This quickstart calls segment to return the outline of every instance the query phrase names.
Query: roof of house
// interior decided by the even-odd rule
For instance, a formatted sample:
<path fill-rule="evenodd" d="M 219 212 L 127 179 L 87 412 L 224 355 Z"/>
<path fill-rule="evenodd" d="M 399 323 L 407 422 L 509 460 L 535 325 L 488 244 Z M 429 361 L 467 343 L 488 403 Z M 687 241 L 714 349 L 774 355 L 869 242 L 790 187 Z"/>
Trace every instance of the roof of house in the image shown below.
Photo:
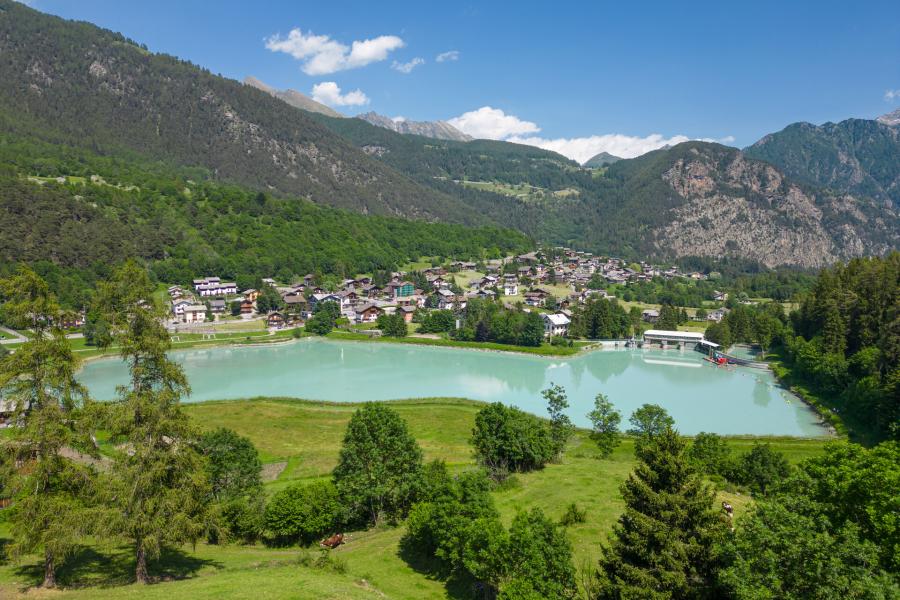
<path fill-rule="evenodd" d="M 568 325 L 571 321 L 566 315 L 558 313 L 553 314 L 545 314 L 541 315 L 544 319 L 549 321 L 552 325 L 559 326 Z"/>

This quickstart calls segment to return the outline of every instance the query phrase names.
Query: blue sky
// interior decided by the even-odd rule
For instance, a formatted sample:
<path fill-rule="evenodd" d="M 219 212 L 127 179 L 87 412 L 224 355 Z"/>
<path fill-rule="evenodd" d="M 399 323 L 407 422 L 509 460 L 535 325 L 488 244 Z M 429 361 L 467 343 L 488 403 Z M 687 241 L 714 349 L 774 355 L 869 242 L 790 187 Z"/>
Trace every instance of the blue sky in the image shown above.
<path fill-rule="evenodd" d="M 34 8 L 69 18 L 87 20 L 147 44 L 151 50 L 173 54 L 238 80 L 250 74 L 278 88 L 293 88 L 333 104 L 346 115 L 372 110 L 389 116 L 420 120 L 447 119 L 476 136 L 525 141 L 551 148 L 580 159 L 601 149 L 630 156 L 681 137 L 712 139 L 743 147 L 795 121 L 826 122 L 852 117 L 872 118 L 900 107 L 900 16 L 895 2 L 661 2 L 505 3 L 238 1 L 31 0 Z M 438 54 L 456 51 L 456 60 L 437 61 Z"/>

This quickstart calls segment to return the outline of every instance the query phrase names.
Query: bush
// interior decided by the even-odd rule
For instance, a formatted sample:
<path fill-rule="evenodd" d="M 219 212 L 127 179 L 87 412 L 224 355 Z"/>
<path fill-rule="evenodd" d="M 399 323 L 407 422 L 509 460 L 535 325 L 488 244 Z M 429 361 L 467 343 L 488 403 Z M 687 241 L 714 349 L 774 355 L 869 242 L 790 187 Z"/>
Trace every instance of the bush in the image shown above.
<path fill-rule="evenodd" d="M 505 472 L 523 472 L 541 468 L 553 458 L 555 446 L 548 427 L 543 421 L 514 407 L 508 407 L 499 402 L 490 405 L 479 411 L 476 418 L 472 441 L 479 462 L 491 470 L 495 477 Z"/>
<path fill-rule="evenodd" d="M 580 508 L 575 502 L 569 504 L 564 514 L 560 519 L 560 524 L 563 526 L 569 526 L 586 522 L 587 518 L 587 510 Z"/>
<path fill-rule="evenodd" d="M 221 504 L 221 520 L 228 540 L 249 544 L 258 540 L 264 535 L 265 523 L 265 506 L 262 494 L 255 496 L 232 499 Z"/>
<path fill-rule="evenodd" d="M 262 489 L 261 472 L 261 465 L 256 448 L 250 440 L 227 428 L 221 428 L 204 433 L 199 442 L 199 450 L 206 459 L 206 474 L 216 500 L 227 500 L 257 494 Z"/>
<path fill-rule="evenodd" d="M 407 531 L 402 542 L 404 549 L 437 557 L 447 572 L 462 567 L 464 547 L 471 534 L 470 529 L 473 523 L 481 519 L 499 519 L 490 494 L 491 483 L 483 472 L 473 471 L 463 473 L 452 479 L 444 468 L 442 479 L 431 491 L 429 499 L 414 506 L 407 520 Z"/>
<path fill-rule="evenodd" d="M 297 484 L 280 491 L 273 496 L 265 510 L 265 527 L 267 536 L 270 542 L 277 545 L 309 544 L 333 532 L 342 520 L 343 513 L 337 490 L 332 483 L 327 481 L 308 484 Z"/>
<path fill-rule="evenodd" d="M 473 527 L 473 534 L 465 546 L 464 563 L 467 569 L 474 577 L 488 586 L 496 593 L 498 599 L 519 600 L 545 598 L 562 599 L 575 598 L 577 593 L 571 546 L 564 529 L 547 518 L 540 509 L 517 513 L 507 533 L 499 522 L 482 520 L 484 527 Z"/>
<path fill-rule="evenodd" d="M 307 332 L 322 336 L 325 336 L 333 330 L 335 323 L 332 317 L 327 313 L 321 312 L 311 316 L 304 327 Z"/>
<path fill-rule="evenodd" d="M 392 315 L 382 315 L 378 317 L 377 326 L 385 336 L 399 338 L 406 337 L 408 330 L 407 324 L 402 314 L 396 313 Z"/>
<path fill-rule="evenodd" d="M 436 333 L 449 332 L 455 329 L 456 316 L 451 310 L 435 310 L 427 313 L 421 317 L 420 322 L 419 332 L 424 333 Z"/>

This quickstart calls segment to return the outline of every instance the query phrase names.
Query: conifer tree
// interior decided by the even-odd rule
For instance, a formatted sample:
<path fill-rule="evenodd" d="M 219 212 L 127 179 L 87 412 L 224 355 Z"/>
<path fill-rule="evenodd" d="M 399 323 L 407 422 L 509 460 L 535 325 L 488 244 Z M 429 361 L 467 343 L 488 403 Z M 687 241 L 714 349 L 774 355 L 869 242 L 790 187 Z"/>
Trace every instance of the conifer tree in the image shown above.
<path fill-rule="evenodd" d="M 723 517 L 713 508 L 714 494 L 694 473 L 684 455 L 685 444 L 670 426 L 639 447 L 636 454 L 640 462 L 621 488 L 626 506 L 603 553 L 599 573 L 600 585 L 598 599 L 694 599 L 715 597 L 714 582 L 714 543 L 728 530 Z"/>
<path fill-rule="evenodd" d="M 112 327 L 112 339 L 129 368 L 130 382 L 119 389 L 120 399 L 110 410 L 109 427 L 112 440 L 125 450 L 117 454 L 113 464 L 110 500 L 116 512 L 109 524 L 110 533 L 128 541 L 133 547 L 135 559 L 135 578 L 140 583 L 149 582 L 148 561 L 158 557 L 163 547 L 197 540 L 206 528 L 207 504 L 211 495 L 200 456 L 192 445 L 197 436 L 180 408 L 180 398 L 189 392 L 188 382 L 181 367 L 166 356 L 172 344 L 163 323 L 163 313 L 153 300 L 154 288 L 145 271 L 133 262 L 128 262 L 115 272 L 111 280 L 100 285 L 97 296 L 98 308 Z"/>
<path fill-rule="evenodd" d="M 7 491 L 14 499 L 11 515 L 13 543 L 10 549 L 13 557 L 41 550 L 44 555 L 43 587 L 55 587 L 57 567 L 77 548 L 91 520 L 86 499 L 94 484 L 93 471 L 63 455 L 63 449 L 74 449 L 91 454 L 97 454 L 83 417 L 88 399 L 86 392 L 75 379 L 78 361 L 59 326 L 63 316 L 46 283 L 33 271 L 24 268 L 15 275 L 0 282 L 0 289 L 6 300 L 4 308 L 6 321 L 31 330 L 30 338 L 13 353 L 0 358 L 0 396 L 13 403 L 15 427 L 11 430 L 13 438 L 6 448 L 11 453 L 12 480 L 6 483 Z"/>

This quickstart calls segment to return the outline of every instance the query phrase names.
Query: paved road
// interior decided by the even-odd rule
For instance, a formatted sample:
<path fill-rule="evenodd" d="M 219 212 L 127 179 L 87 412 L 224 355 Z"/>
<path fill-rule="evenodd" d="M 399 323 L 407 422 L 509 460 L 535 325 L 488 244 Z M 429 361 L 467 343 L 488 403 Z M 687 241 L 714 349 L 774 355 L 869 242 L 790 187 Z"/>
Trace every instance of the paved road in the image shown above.
<path fill-rule="evenodd" d="M 27 338 L 21 334 L 13 330 L 0 326 L 0 330 L 7 334 L 14 336 L 15 337 L 0 339 L 0 344 L 16 344 L 26 342 Z M 79 339 L 84 337 L 84 333 L 73 333 L 65 335 L 67 339 Z"/>
<path fill-rule="evenodd" d="M 13 337 L 8 339 L 6 338 L 0 340 L 0 344 L 14 344 L 21 343 L 27 341 L 26 337 L 11 329 L 4 327 L 0 326 L 0 330 L 1 330 L 6 334 L 13 336 Z"/>

